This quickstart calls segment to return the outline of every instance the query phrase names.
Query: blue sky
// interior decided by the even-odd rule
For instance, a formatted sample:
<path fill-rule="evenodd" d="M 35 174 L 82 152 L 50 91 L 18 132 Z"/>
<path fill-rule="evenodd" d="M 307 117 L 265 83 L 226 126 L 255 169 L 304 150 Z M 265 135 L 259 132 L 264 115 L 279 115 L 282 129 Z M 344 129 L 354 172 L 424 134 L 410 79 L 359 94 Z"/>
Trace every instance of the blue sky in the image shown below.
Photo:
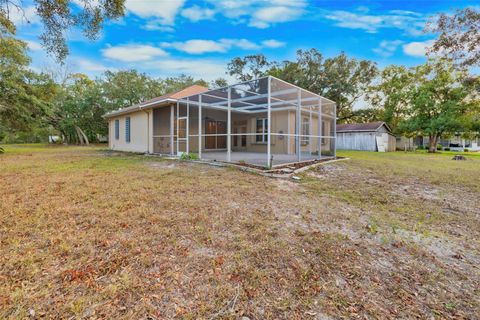
<path fill-rule="evenodd" d="M 220 77 L 229 78 L 225 73 L 226 65 L 233 57 L 262 53 L 272 60 L 294 59 L 297 49 L 317 48 L 326 56 L 333 56 L 344 50 L 349 56 L 376 61 L 380 67 L 392 64 L 416 65 L 425 61 L 424 51 L 435 35 L 422 33 L 423 28 L 428 18 L 438 12 L 451 12 L 458 8 L 476 5 L 477 1 L 358 1 L 254 0 L 126 0 L 127 15 L 120 20 L 107 22 L 98 40 L 92 42 L 84 38 L 79 30 L 73 30 L 68 33 L 69 45 L 71 52 L 66 64 L 68 72 L 82 72 L 94 77 L 109 69 L 125 69 L 134 68 L 154 76 L 174 76 L 183 73 L 210 80 Z M 40 70 L 58 68 L 52 59 L 48 58 L 39 44 L 39 36 L 42 27 L 32 6 L 27 3 L 24 8 L 30 23 L 25 23 L 18 14 L 13 13 L 12 18 L 17 25 L 19 38 L 28 41 L 33 68 Z M 73 6 L 81 5 L 81 0 L 74 0 Z"/>

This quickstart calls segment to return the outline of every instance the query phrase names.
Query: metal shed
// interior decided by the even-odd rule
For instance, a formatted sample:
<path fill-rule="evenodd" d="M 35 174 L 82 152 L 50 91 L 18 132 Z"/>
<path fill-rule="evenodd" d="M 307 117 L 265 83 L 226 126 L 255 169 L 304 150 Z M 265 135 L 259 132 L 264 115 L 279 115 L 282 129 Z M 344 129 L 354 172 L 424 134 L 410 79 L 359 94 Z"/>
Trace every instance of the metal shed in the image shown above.
<path fill-rule="evenodd" d="M 361 123 L 341 124 L 337 125 L 337 149 L 342 150 L 354 150 L 384 152 L 396 151 L 396 139 L 388 125 L 384 122 L 373 122 L 371 123 Z"/>

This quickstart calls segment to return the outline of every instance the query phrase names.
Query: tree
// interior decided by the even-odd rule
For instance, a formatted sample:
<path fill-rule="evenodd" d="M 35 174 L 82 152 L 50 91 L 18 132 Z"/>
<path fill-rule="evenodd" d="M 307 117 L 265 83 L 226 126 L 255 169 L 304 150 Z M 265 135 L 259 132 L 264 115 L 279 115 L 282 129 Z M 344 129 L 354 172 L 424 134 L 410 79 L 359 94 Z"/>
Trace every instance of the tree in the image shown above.
<path fill-rule="evenodd" d="M 56 98 L 55 109 L 50 119 L 50 123 L 58 130 L 62 133 L 68 143 L 77 142 L 88 145 L 90 141 L 96 138 L 97 134 L 106 134 L 107 130 L 106 124 L 102 116 L 106 112 L 102 103 L 103 99 L 102 95 L 101 86 L 99 83 L 88 78 L 88 76 L 81 74 L 75 74 L 71 76 L 69 81 L 58 94 Z"/>
<path fill-rule="evenodd" d="M 429 137 L 429 152 L 436 152 L 436 147 L 439 140 L 442 135 L 449 135 L 459 132 L 465 133 L 472 130 L 472 123 L 471 116 L 474 111 L 478 109 L 479 102 L 475 85 L 467 81 L 468 77 L 465 71 L 458 71 L 453 65 L 451 61 L 445 59 L 429 60 L 426 64 L 417 67 L 413 70 L 415 79 L 415 85 L 411 87 L 410 96 L 410 107 L 406 114 L 406 119 L 399 124 L 400 131 L 411 133 L 417 133 Z"/>
<path fill-rule="evenodd" d="M 106 135 L 108 130 L 106 121 L 101 117 L 107 112 L 139 103 L 166 93 L 183 89 L 193 84 L 207 85 L 204 80 L 196 80 L 192 77 L 183 75 L 164 79 L 155 79 L 143 73 L 139 73 L 135 70 L 127 70 L 125 71 L 106 71 L 101 79 L 93 80 L 82 74 L 73 74 L 68 77 L 55 99 L 55 111 L 49 119 L 51 125 L 61 132 L 67 142 L 74 143 L 87 144 L 91 141 L 96 139 L 98 135 Z"/>
<path fill-rule="evenodd" d="M 465 66 L 475 66 L 480 64 L 480 13 L 477 8 L 470 7 L 461 10 L 457 10 L 453 15 L 449 15 L 442 13 L 428 23 L 427 30 L 440 33 L 438 38 L 434 43 L 430 51 L 436 53 L 445 54 L 458 61 Z"/>
<path fill-rule="evenodd" d="M 52 79 L 44 74 L 37 74 L 29 69 L 30 60 L 26 53 L 26 43 L 10 37 L 0 38 L 0 131 L 13 133 L 23 131 L 31 131 L 34 127 L 44 125 L 45 116 L 50 112 L 52 101 L 56 90 L 56 86 Z"/>
<path fill-rule="evenodd" d="M 348 122 L 355 123 L 366 123 L 370 122 L 383 121 L 383 113 L 381 109 L 377 108 L 364 108 L 362 109 L 355 110 L 352 112 L 352 116 L 348 119 Z"/>
<path fill-rule="evenodd" d="M 258 54 L 256 55 L 249 55 L 242 58 L 238 57 L 234 58 L 228 63 L 227 68 L 227 72 L 230 76 L 234 76 L 239 81 L 243 82 L 259 78 L 268 74 L 268 70 L 271 64 L 263 54 Z"/>
<path fill-rule="evenodd" d="M 324 59 L 322 54 L 317 49 L 311 49 L 307 51 L 301 50 L 297 51 L 297 58 L 295 62 L 287 61 L 281 63 L 277 63 L 269 70 L 269 74 L 277 77 L 337 102 L 337 115 L 340 121 L 345 121 L 353 116 L 353 105 L 363 96 L 378 72 L 376 64 L 367 60 L 358 60 L 353 58 L 349 58 L 343 53 L 335 57 Z"/>
<path fill-rule="evenodd" d="M 216 88 L 220 88 L 228 86 L 228 81 L 226 79 L 222 78 L 218 78 L 210 82 L 210 86 L 209 87 L 214 89 Z"/>
<path fill-rule="evenodd" d="M 409 106 L 409 96 L 411 88 L 414 83 L 412 74 L 405 66 L 400 66 L 390 65 L 381 71 L 378 83 L 369 87 L 366 97 L 368 102 L 376 109 L 378 110 L 379 120 L 386 122 L 394 132 L 402 120 L 403 120 L 405 113 Z"/>
<path fill-rule="evenodd" d="M 165 94 L 165 85 L 162 81 L 154 79 L 144 73 L 140 73 L 135 70 L 124 70 L 122 71 L 105 71 L 103 78 L 100 82 L 105 100 L 106 107 L 106 111 L 110 111 L 139 103 L 146 100 Z"/>
<path fill-rule="evenodd" d="M 182 74 L 182 75 L 175 77 L 169 77 L 162 81 L 162 82 L 164 86 L 164 93 L 167 93 L 181 90 L 193 85 L 200 85 L 206 87 L 208 87 L 208 83 L 202 79 L 195 80 L 193 77 Z"/>
<path fill-rule="evenodd" d="M 125 14 L 124 4 L 125 0 L 64 0 L 60 1 L 44 0 L 34 0 L 36 12 L 39 16 L 44 26 L 44 32 L 39 36 L 46 49 L 50 53 L 60 61 L 63 61 L 68 54 L 68 49 L 65 37 L 67 30 L 73 27 L 80 28 L 85 36 L 89 39 L 96 39 L 102 27 L 103 22 L 107 19 L 117 19 Z M 0 37 L 6 34 L 15 35 L 15 26 L 10 18 L 10 13 L 16 11 L 23 15 L 22 0 L 0 0 Z"/>

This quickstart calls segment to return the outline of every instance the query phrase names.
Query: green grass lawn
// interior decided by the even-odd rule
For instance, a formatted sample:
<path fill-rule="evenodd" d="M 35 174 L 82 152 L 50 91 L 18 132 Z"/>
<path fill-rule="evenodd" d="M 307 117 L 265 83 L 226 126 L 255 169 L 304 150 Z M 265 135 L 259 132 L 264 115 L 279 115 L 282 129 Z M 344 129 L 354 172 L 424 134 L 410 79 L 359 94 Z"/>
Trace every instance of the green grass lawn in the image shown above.
<path fill-rule="evenodd" d="M 0 319 L 33 318 L 64 318 L 237 319 L 245 315 L 251 319 L 404 318 L 476 318 L 480 311 L 478 295 L 480 254 L 480 156 L 475 153 L 465 153 L 467 161 L 451 161 L 454 153 L 428 154 L 424 152 L 403 153 L 338 152 L 349 160 L 324 165 L 302 173 L 300 181 L 267 178 L 237 170 L 109 151 L 103 146 L 75 147 L 40 145 L 6 145 L 0 161 Z"/>

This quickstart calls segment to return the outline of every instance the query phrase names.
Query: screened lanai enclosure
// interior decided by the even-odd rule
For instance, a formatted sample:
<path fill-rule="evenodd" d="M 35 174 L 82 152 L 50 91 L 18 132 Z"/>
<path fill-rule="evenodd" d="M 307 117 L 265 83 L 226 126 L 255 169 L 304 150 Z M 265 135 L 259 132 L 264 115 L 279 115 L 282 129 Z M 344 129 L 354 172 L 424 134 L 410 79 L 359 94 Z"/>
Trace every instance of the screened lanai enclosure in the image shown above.
<path fill-rule="evenodd" d="M 154 109 L 154 145 L 157 153 L 180 155 L 184 153 L 190 154 L 195 153 L 200 159 L 207 160 L 248 164 L 266 167 L 272 167 L 297 162 L 335 157 L 335 137 L 336 107 L 333 101 L 271 76 L 266 77 L 200 93 L 179 99 L 171 108 Z"/>

